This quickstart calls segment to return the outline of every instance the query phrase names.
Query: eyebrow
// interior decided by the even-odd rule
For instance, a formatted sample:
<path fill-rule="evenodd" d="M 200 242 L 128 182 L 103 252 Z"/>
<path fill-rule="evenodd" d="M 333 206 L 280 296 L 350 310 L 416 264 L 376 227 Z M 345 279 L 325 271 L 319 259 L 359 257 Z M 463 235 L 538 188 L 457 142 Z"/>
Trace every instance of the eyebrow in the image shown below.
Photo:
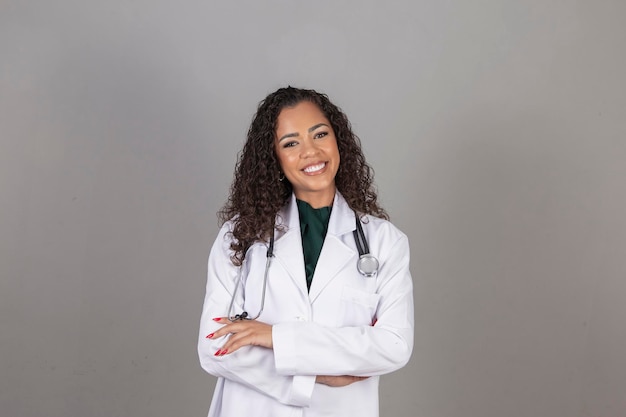
<path fill-rule="evenodd" d="M 282 140 L 293 137 L 297 137 L 300 135 L 299 134 L 295 132 L 294 133 L 290 133 L 283 135 L 279 140 L 279 144 Z M 309 128 L 308 131 L 310 133 L 323 126 L 330 127 L 325 123 L 319 123 Z"/>

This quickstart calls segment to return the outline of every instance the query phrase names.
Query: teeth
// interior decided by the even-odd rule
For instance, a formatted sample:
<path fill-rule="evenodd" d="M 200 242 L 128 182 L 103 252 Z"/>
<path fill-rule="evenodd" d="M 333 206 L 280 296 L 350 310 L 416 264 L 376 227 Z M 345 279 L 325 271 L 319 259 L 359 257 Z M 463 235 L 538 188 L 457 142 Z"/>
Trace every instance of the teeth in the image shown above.
<path fill-rule="evenodd" d="M 304 172 L 310 173 L 313 172 L 320 170 L 325 166 L 325 163 L 320 163 L 320 164 L 312 166 L 310 166 L 304 169 Z"/>

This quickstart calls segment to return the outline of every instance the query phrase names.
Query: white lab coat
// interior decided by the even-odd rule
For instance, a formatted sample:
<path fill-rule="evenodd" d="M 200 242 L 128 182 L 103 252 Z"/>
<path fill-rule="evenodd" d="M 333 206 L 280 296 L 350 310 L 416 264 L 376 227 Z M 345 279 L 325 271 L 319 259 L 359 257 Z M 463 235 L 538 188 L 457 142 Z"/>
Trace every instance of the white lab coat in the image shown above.
<path fill-rule="evenodd" d="M 366 278 L 357 271 L 358 253 L 354 239 L 355 215 L 341 195 L 336 193 L 327 232 L 309 292 L 307 291 L 298 211 L 294 196 L 277 217 L 277 225 L 282 225 L 284 230 L 276 232 L 273 258 L 269 273 L 264 311 L 258 320 L 272 325 L 273 349 L 247 345 L 234 353 L 218 357 L 213 354 L 224 344 L 225 338 L 213 340 L 204 337 L 222 327 L 211 318 L 226 316 L 233 292 L 238 282 L 242 282 L 232 315 L 242 312 L 243 291 L 245 287 L 245 309 L 252 316 L 256 315 L 260 306 L 267 247 L 266 243 L 255 243 L 248 251 L 241 271 L 230 262 L 230 221 L 222 227 L 210 253 L 206 294 L 201 320 L 198 348 L 201 366 L 218 379 L 208 417 L 293 417 L 343 416 L 378 417 L 378 376 L 396 370 L 408 362 L 413 346 L 413 312 L 412 281 L 409 269 L 409 247 L 407 237 L 389 222 L 367 215 L 363 227 L 372 254 L 378 258 L 380 266 L 376 277 Z M 351 375 L 372 377 L 344 387 L 331 387 L 315 383 L 316 375 Z"/>

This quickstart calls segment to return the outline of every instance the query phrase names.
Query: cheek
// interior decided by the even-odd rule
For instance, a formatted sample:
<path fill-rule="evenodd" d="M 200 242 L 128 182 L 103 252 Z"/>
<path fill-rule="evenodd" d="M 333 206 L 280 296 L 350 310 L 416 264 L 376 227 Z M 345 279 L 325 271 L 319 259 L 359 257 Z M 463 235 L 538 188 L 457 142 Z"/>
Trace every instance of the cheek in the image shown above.
<path fill-rule="evenodd" d="M 276 158 L 281 169 L 283 169 L 284 165 L 283 161 L 283 157 L 278 153 L 276 154 Z"/>
<path fill-rule="evenodd" d="M 329 152 L 329 153 L 335 157 L 338 163 L 340 160 L 340 153 L 338 149 L 337 143 L 336 142 L 330 147 Z"/>
<path fill-rule="evenodd" d="M 284 158 L 284 154 L 279 147 L 275 144 L 274 149 L 274 154 L 280 166 L 282 167 Z"/>
<path fill-rule="evenodd" d="M 288 170 L 292 167 L 294 163 L 293 160 L 293 156 L 285 152 L 277 152 L 277 159 L 280 166 L 283 172 Z"/>

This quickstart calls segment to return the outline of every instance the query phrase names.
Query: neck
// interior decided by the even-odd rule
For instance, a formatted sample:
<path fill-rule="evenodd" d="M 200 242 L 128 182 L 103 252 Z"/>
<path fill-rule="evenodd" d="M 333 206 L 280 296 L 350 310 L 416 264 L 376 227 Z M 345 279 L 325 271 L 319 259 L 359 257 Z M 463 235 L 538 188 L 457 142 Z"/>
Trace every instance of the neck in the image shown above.
<path fill-rule="evenodd" d="M 332 191 L 317 192 L 303 193 L 295 193 L 296 198 L 309 204 L 314 209 L 331 206 L 334 200 L 335 194 L 335 190 L 333 187 Z"/>

